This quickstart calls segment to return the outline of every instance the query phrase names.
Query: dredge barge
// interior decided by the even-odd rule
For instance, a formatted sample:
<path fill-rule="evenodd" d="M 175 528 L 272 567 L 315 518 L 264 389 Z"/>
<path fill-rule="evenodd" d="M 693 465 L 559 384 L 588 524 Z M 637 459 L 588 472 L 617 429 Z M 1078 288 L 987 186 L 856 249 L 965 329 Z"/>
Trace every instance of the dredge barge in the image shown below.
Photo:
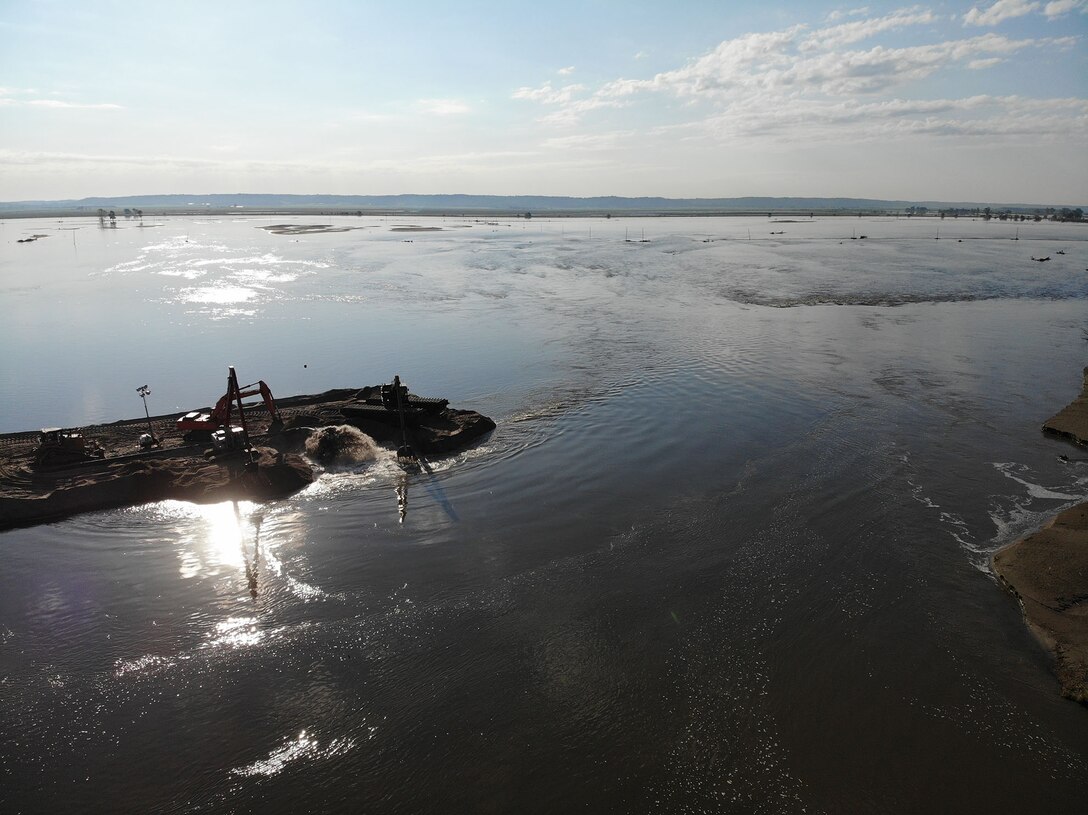
<path fill-rule="evenodd" d="M 152 416 L 69 429 L 49 428 L 40 431 L 0 434 L 0 530 L 43 523 L 86 512 L 132 506 L 167 499 L 210 503 L 225 500 L 269 500 L 286 497 L 315 480 L 315 465 L 301 453 L 311 433 L 324 427 L 349 425 L 398 450 L 398 461 L 406 448 L 419 456 L 448 454 L 458 451 L 495 429 L 494 421 L 476 412 L 451 409 L 447 400 L 417 397 L 397 381 L 392 385 L 347 388 L 274 400 L 266 383 L 240 388 L 232 367 L 228 379 L 228 392 L 214 407 L 188 413 Z M 243 398 L 260 393 L 262 403 L 245 405 Z"/>

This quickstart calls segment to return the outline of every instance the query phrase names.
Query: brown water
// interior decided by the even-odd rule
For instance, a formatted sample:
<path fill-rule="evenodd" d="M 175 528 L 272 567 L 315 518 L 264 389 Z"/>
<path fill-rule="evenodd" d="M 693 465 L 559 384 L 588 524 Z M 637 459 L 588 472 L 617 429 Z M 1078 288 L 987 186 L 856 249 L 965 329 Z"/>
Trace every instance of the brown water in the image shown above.
<path fill-rule="evenodd" d="M 1076 394 L 1085 353 L 1088 248 L 1074 226 L 1014 226 L 948 222 L 933 242 L 931 222 L 845 219 L 773 227 L 785 236 L 757 236 L 759 218 L 478 223 L 436 219 L 440 233 L 393 233 L 418 221 L 343 220 L 364 230 L 292 237 L 254 228 L 283 219 L 99 229 L 92 224 L 3 223 L 0 389 L 6 430 L 139 415 L 136 386 L 149 382 L 154 413 L 214 402 L 229 363 L 283 395 L 404 378 L 415 391 L 488 413 L 500 426 L 487 441 L 418 475 L 401 475 L 391 451 L 326 473 L 313 488 L 281 503 L 199 506 L 168 502 L 0 534 L 0 807 L 5 811 L 312 811 L 1078 812 L 1088 791 L 1088 710 L 1058 698 L 1048 661 L 988 572 L 988 554 L 1088 494 L 1088 468 L 1070 448 L 1040 435 L 1039 424 Z M 1061 262 L 1031 264 L 1027 257 L 1065 247 Z M 15 247 L 14 238 L 57 227 L 51 238 Z M 645 231 L 650 243 L 625 244 L 624 229 Z"/>

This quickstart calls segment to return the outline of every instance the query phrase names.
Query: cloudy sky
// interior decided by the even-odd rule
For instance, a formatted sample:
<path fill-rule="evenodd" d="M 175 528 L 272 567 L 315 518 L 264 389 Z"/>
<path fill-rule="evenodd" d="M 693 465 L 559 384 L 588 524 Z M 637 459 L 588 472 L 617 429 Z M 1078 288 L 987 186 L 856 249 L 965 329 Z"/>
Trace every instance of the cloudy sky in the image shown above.
<path fill-rule="evenodd" d="M 95 195 L 230 192 L 378 194 L 435 193 L 713 197 L 788 195 L 1083 204 L 1088 198 L 1088 0 L 989 0 L 908 5 L 727 0 L 532 2 L 364 2 L 360 0 L 171 2 L 0 0 L 0 201 L 71 198 Z"/>

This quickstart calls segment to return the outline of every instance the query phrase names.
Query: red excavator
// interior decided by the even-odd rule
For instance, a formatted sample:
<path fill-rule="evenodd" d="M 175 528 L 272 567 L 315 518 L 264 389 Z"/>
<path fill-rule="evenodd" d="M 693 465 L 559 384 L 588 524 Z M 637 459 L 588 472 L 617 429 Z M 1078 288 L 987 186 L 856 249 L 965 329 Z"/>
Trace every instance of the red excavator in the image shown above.
<path fill-rule="evenodd" d="M 210 413 L 192 411 L 179 418 L 176 423 L 177 430 L 185 434 L 185 438 L 206 438 L 219 428 L 226 428 L 229 434 L 232 409 L 236 403 L 240 421 L 246 426 L 241 399 L 259 394 L 262 398 L 271 420 L 273 427 L 283 423 L 270 390 L 263 380 L 244 387 L 239 387 L 234 366 L 229 366 L 227 392 L 217 403 Z"/>

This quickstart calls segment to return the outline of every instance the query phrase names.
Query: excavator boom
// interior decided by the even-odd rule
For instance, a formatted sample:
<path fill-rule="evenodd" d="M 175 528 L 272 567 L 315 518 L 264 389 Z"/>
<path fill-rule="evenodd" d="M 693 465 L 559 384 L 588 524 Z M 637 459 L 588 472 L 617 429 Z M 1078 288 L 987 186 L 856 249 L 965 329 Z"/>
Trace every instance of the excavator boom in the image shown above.
<path fill-rule="evenodd" d="M 209 433 L 228 424 L 231 411 L 232 399 L 239 399 L 260 395 L 274 425 L 283 423 L 270 390 L 265 381 L 261 380 L 256 383 L 238 389 L 233 394 L 228 384 L 228 392 L 220 398 L 210 413 L 195 411 L 185 414 L 176 421 L 177 430 L 186 434 L 194 433 Z"/>

